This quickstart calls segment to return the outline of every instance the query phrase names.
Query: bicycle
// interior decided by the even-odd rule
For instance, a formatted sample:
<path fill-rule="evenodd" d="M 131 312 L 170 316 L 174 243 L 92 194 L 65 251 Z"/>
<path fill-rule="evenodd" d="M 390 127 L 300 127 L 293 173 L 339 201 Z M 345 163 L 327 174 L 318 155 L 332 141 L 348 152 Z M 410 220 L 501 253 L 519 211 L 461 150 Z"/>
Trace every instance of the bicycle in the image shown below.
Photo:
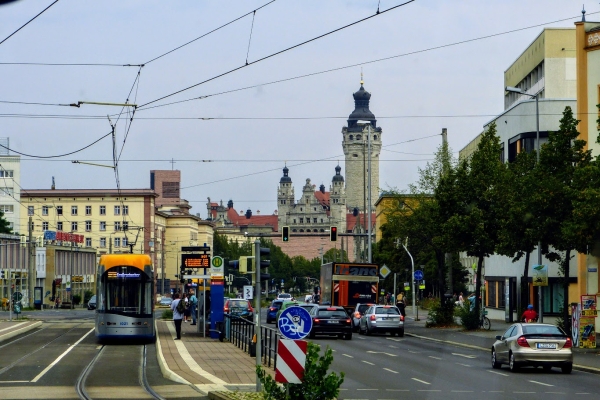
<path fill-rule="evenodd" d="M 485 310 L 485 307 L 482 307 L 480 315 L 479 326 L 486 330 L 490 330 L 491 328 L 491 323 L 489 319 L 486 315 L 487 315 L 487 310 Z"/>

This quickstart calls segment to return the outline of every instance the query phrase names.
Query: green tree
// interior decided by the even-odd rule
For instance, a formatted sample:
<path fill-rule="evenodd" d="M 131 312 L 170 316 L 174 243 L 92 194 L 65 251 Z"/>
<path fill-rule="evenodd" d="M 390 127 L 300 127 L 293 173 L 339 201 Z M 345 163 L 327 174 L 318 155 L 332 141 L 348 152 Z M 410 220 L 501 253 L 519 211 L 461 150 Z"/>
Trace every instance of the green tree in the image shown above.
<path fill-rule="evenodd" d="M 4 217 L 4 213 L 0 211 L 0 233 L 9 234 L 13 233 L 9 223 Z"/>

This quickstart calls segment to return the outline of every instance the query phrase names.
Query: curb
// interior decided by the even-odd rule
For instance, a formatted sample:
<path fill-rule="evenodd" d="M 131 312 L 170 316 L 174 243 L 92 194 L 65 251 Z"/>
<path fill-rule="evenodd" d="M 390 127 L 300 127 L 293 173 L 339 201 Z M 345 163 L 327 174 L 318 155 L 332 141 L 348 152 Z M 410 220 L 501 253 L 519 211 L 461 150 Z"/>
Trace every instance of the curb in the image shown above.
<path fill-rule="evenodd" d="M 457 342 L 438 339 L 433 338 L 419 335 L 410 333 L 405 333 L 405 336 L 408 336 L 420 339 L 427 340 L 440 343 L 444 343 L 462 347 L 480 351 L 489 352 L 490 349 L 472 345 Z M 580 371 L 596 374 L 600 374 L 600 368 L 593 367 L 575 364 L 573 364 L 573 369 Z"/>
<path fill-rule="evenodd" d="M 155 332 L 157 332 L 157 338 L 156 342 L 157 352 L 156 350 L 158 362 L 163 377 L 172 381 L 180 383 L 187 385 L 193 386 L 192 384 L 172 371 L 168 366 L 165 359 L 163 354 L 157 327 L 157 322 L 155 319 Z"/>
<path fill-rule="evenodd" d="M 42 321 L 38 321 L 19 329 L 14 330 L 1 336 L 0 337 L 0 342 L 2 342 L 16 336 L 20 334 L 36 328 L 42 325 Z"/>

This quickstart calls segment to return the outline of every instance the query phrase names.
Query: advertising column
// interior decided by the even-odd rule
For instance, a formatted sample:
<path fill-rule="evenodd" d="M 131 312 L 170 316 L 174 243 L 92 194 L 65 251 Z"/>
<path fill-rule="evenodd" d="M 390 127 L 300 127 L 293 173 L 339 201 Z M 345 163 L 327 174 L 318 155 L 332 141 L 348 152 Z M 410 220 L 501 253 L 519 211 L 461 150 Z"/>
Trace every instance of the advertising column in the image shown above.
<path fill-rule="evenodd" d="M 596 299 L 596 294 L 592 295 L 581 295 L 581 311 L 579 325 L 579 348 L 596 348 L 596 341 L 595 320 L 597 316 Z"/>

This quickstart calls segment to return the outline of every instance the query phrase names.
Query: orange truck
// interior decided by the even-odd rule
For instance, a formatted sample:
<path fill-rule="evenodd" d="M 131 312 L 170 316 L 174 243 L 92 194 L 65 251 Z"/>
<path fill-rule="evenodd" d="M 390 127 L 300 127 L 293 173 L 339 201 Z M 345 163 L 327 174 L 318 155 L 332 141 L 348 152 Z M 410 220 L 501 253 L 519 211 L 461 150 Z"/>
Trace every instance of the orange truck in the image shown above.
<path fill-rule="evenodd" d="M 354 309 L 357 303 L 377 303 L 378 299 L 379 273 L 379 267 L 375 264 L 353 263 L 339 263 L 335 262 L 321 265 L 320 288 L 321 294 L 320 299 L 320 303 L 343 307 L 351 313 Z"/>

